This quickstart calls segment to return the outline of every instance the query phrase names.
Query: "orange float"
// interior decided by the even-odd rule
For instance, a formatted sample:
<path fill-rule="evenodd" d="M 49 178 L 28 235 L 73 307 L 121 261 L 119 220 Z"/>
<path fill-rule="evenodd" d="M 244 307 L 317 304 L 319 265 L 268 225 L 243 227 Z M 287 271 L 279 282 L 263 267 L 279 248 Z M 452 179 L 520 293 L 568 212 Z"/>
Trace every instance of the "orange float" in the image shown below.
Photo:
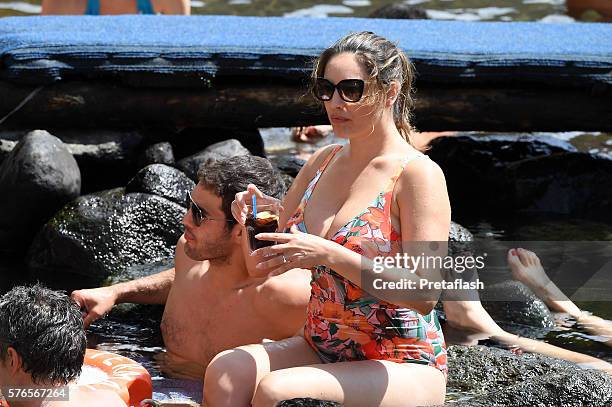
<path fill-rule="evenodd" d="M 145 399 L 150 399 L 152 396 L 152 383 L 150 375 L 146 369 L 141 365 L 133 360 L 111 352 L 101 351 L 91 349 L 87 349 L 84 359 L 84 364 L 83 369 L 90 368 L 94 368 L 100 371 L 93 380 L 82 377 L 75 385 L 71 385 L 71 391 L 77 391 L 83 394 L 91 393 L 91 397 L 96 397 L 95 393 L 100 391 L 113 392 L 129 407 L 140 407 L 140 402 Z M 0 407 L 9 407 L 8 403 L 0 398 Z"/>
<path fill-rule="evenodd" d="M 122 400 L 130 407 L 139 407 L 141 400 L 152 398 L 152 383 L 150 375 L 146 369 L 141 365 L 133 360 L 111 352 L 101 351 L 91 349 L 87 349 L 85 354 L 84 365 L 99 369 L 105 373 L 107 377 L 102 380 L 91 383 L 80 383 L 77 385 L 80 391 L 87 392 L 94 392 L 98 390 L 109 390 L 117 393 Z"/>

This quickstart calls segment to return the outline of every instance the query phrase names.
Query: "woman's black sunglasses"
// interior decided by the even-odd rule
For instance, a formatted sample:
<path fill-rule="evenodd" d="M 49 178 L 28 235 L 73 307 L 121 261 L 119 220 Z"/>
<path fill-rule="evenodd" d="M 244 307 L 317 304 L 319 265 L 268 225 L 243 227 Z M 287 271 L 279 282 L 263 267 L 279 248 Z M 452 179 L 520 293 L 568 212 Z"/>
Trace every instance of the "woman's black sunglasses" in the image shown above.
<path fill-rule="evenodd" d="M 336 89 L 338 90 L 338 93 L 342 100 L 352 103 L 358 102 L 362 98 L 364 90 L 365 82 L 360 79 L 346 79 L 342 80 L 335 85 L 325 78 L 316 78 L 313 89 L 314 96 L 321 101 L 327 101 L 331 100 Z"/>
<path fill-rule="evenodd" d="M 208 220 L 215 221 L 224 221 L 230 223 L 236 222 L 236 219 L 222 219 L 212 218 L 204 214 L 204 212 L 195 202 L 192 198 L 191 194 L 189 191 L 187 194 L 186 203 L 187 209 L 191 211 L 193 223 L 199 227 L 203 222 Z"/>

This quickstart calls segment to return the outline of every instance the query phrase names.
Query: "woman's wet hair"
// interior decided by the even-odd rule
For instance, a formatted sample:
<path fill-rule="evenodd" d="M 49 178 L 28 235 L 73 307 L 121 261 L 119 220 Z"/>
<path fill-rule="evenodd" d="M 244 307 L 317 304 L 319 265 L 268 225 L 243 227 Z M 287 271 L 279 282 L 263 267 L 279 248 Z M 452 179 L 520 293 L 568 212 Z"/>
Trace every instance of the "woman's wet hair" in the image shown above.
<path fill-rule="evenodd" d="M 390 83 L 396 80 L 400 85 L 399 93 L 393 107 L 393 115 L 396 126 L 402 136 L 411 144 L 411 135 L 414 130 L 411 124 L 411 118 L 414 102 L 412 84 L 414 77 L 414 67 L 402 50 L 394 43 L 372 32 L 365 31 L 347 35 L 325 50 L 315 62 L 312 74 L 312 84 L 318 77 L 324 77 L 326 65 L 333 56 L 343 53 L 350 53 L 355 55 L 362 64 L 369 77 L 364 100 L 368 99 L 371 104 L 383 105 Z"/>
<path fill-rule="evenodd" d="M 86 349 L 86 337 L 81 313 L 77 304 L 64 293 L 51 290 L 39 285 L 29 287 L 21 286 L 15 287 L 0 298 L 0 360 L 5 361 L 10 346 L 22 357 L 24 371 L 30 374 L 34 384 L 55 385 L 66 385 L 80 376 Z"/>

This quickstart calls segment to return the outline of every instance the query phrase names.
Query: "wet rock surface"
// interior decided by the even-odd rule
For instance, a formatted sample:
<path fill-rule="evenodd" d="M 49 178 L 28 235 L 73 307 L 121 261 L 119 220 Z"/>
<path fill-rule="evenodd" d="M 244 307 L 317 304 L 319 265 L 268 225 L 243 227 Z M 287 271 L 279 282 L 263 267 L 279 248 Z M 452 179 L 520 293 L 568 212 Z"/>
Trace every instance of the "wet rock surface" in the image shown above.
<path fill-rule="evenodd" d="M 481 136 L 467 136 L 441 137 L 434 140 L 427 154 L 438 163 L 445 173 L 451 202 L 454 210 L 464 213 L 489 213 L 512 212 L 559 213 L 590 217 L 601 215 L 612 208 L 612 190 L 609 186 L 612 173 L 612 161 L 604 157 L 579 152 L 568 142 L 545 136 Z"/>
<path fill-rule="evenodd" d="M 185 212 L 185 208 L 164 198 L 155 195 L 139 193 L 125 194 L 122 188 L 83 196 L 67 205 L 47 223 L 36 237 L 28 255 L 28 262 L 31 278 L 40 280 L 50 285 L 70 289 L 104 285 L 105 280 L 131 266 L 156 262 L 173 256 L 176 243 L 182 232 L 181 220 Z"/>
<path fill-rule="evenodd" d="M 139 171 L 133 179 L 126 186 L 126 193 L 139 192 L 157 195 L 177 203 L 185 207 L 186 197 L 187 193 L 195 187 L 195 183 L 179 170 L 169 166 L 161 164 L 152 164 Z"/>
<path fill-rule="evenodd" d="M 515 211 L 530 212 L 544 212 L 590 218 L 609 219 L 612 212 L 612 159 L 607 156 L 576 152 L 570 152 L 520 161 L 508 166 L 508 173 L 513 183 L 512 187 L 508 191 L 513 197 L 511 203 Z"/>
<path fill-rule="evenodd" d="M 34 236 L 45 222 L 57 211 L 68 202 L 79 196 L 81 188 L 81 175 L 77 163 L 62 141 L 45 131 L 39 130 L 26 134 L 12 149 L 0 166 L 0 190 L 2 194 L 0 201 L 0 255 L 8 257 L 20 257 L 25 253 Z"/>
<path fill-rule="evenodd" d="M 177 167 L 187 175 L 191 179 L 195 182 L 197 182 L 197 173 L 200 167 L 204 165 L 204 166 L 214 161 L 244 155 L 249 155 L 250 153 L 238 140 L 232 139 L 230 140 L 226 140 L 209 146 L 202 151 L 198 153 L 182 159 L 177 162 Z"/>
<path fill-rule="evenodd" d="M 175 165 L 175 159 L 172 145 L 168 142 L 159 142 L 146 147 L 143 152 L 139 156 L 137 162 L 138 167 L 142 168 L 152 164 L 164 164 L 170 166 Z"/>
<path fill-rule="evenodd" d="M 448 387 L 475 395 L 472 399 L 446 405 L 467 407 L 472 406 L 579 406 L 606 406 L 612 404 L 612 377 L 599 371 L 581 369 L 574 364 L 556 359 L 533 354 L 516 355 L 510 351 L 482 346 L 456 346 L 449 347 L 449 368 Z"/>
<path fill-rule="evenodd" d="M 278 168 L 281 173 L 286 174 L 294 178 L 295 178 L 301 169 L 306 163 L 306 160 L 296 157 L 289 155 L 280 155 L 269 159 L 275 167 Z"/>
<path fill-rule="evenodd" d="M 528 288 L 520 282 L 511 280 L 492 284 L 485 284 L 485 289 L 480 292 L 480 296 L 483 306 L 495 321 L 503 327 L 513 333 L 522 335 L 533 336 L 537 333 L 541 334 L 546 332 L 541 330 L 527 329 L 523 327 L 540 328 L 551 328 L 555 326 L 553 315 L 545 304 Z"/>

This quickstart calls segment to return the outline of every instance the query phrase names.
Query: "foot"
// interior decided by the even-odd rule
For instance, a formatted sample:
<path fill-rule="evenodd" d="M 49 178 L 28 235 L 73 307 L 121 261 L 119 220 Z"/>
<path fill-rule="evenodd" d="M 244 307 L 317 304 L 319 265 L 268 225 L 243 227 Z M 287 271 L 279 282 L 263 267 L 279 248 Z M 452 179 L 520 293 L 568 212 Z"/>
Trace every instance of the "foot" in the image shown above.
<path fill-rule="evenodd" d="M 551 282 L 545 272 L 537 255 L 533 252 L 521 248 L 509 250 L 507 257 L 508 264 L 511 270 L 514 279 L 521 282 L 530 288 L 535 293 L 539 296 Z"/>
<path fill-rule="evenodd" d="M 332 126 L 326 125 L 319 125 L 315 126 L 296 127 L 292 128 L 292 140 L 296 142 L 309 143 L 314 143 L 323 138 L 327 137 L 332 131 Z"/>

